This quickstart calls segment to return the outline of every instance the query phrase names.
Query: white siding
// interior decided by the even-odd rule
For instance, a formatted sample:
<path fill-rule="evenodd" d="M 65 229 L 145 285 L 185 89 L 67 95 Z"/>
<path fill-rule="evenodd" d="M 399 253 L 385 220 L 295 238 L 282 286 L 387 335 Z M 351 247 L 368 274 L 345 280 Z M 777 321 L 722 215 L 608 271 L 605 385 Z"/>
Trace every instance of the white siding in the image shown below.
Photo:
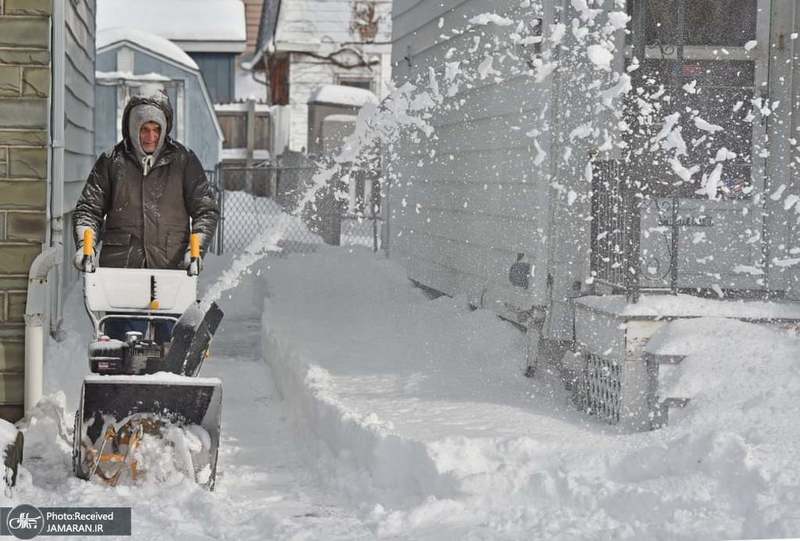
<path fill-rule="evenodd" d="M 287 44 L 306 44 L 315 49 L 319 45 L 327 46 L 350 42 L 359 41 L 358 35 L 351 28 L 354 1 L 350 0 L 282 0 L 276 34 L 277 50 L 293 49 Z M 378 33 L 374 41 L 383 42 L 391 40 L 391 0 L 375 0 L 376 16 L 379 17 Z"/>
<path fill-rule="evenodd" d="M 392 24 L 390 0 L 379 0 L 375 2 L 378 31 L 372 43 L 362 41 L 358 33 L 353 27 L 353 0 L 283 0 L 277 25 L 276 40 L 276 51 L 290 52 L 289 86 L 290 90 L 290 150 L 299 151 L 308 146 L 308 98 L 322 85 L 338 83 L 341 77 L 374 80 L 374 92 L 380 98 L 386 95 L 391 77 L 390 57 Z M 322 58 L 345 47 L 360 50 L 364 58 L 374 63 L 369 66 L 350 69 L 344 68 Z M 349 63 L 359 61 L 355 56 L 345 57 L 337 56 L 338 60 Z"/>
<path fill-rule="evenodd" d="M 515 77 L 497 83 L 488 79 L 463 88 L 445 102 L 430 121 L 436 129 L 436 139 L 420 145 L 408 140 L 399 146 L 401 178 L 390 188 L 390 256 L 405 265 L 412 279 L 451 295 L 466 294 L 470 301 L 507 315 L 546 303 L 546 290 L 549 200 L 548 161 L 535 165 L 537 151 L 525 134 L 548 117 L 551 92 L 548 84 L 534 85 L 530 77 Z M 467 20 L 486 11 L 513 17 L 519 0 L 499 0 L 489 5 L 479 0 L 430 2 L 410 0 L 394 1 L 393 63 L 396 83 L 427 81 L 429 69 L 442 73 L 447 50 L 468 51 L 478 35 L 484 41 L 497 27 L 485 26 L 459 33 L 452 31 L 468 28 Z M 507 274 L 520 253 L 535 266 L 529 290 L 512 287 Z M 549 148 L 548 134 L 538 137 L 539 146 Z M 471 61 L 483 60 L 476 56 Z"/>
<path fill-rule="evenodd" d="M 77 0 L 64 3 L 65 30 L 64 87 L 64 151 L 63 174 L 63 253 L 61 283 L 51 291 L 53 304 L 58 297 L 62 299 L 79 277 L 71 264 L 74 253 L 71 223 L 71 214 L 94 162 L 95 70 L 96 0 Z M 51 316 L 57 322 L 62 316 L 61 309 L 63 305 L 59 302 L 53 305 L 54 309 Z M 54 183 L 59 181 L 57 173 L 53 178 Z"/>
<path fill-rule="evenodd" d="M 299 151 L 308 146 L 308 101 L 312 94 L 320 87 L 327 84 L 337 84 L 339 77 L 362 78 L 369 78 L 376 82 L 378 96 L 385 92 L 385 86 L 391 78 L 391 74 L 386 72 L 382 62 L 369 68 L 363 67 L 352 69 L 342 68 L 324 60 L 317 59 L 301 53 L 292 53 L 290 61 L 289 79 L 290 93 L 291 126 L 290 130 L 290 150 Z"/>
<path fill-rule="evenodd" d="M 496 49 L 495 38 L 505 42 L 515 27 L 471 26 L 469 20 L 488 11 L 515 21 L 530 21 L 534 15 L 517 0 L 442 0 L 438 2 L 395 0 L 393 8 L 393 69 L 397 85 L 407 82 L 426 87 L 431 69 L 441 77 L 447 62 L 457 60 L 474 72 L 486 53 L 492 53 L 496 68 L 502 71 L 502 79 L 480 78 L 462 86 L 457 95 L 446 99 L 430 120 L 436 130 L 436 138 L 421 145 L 410 142 L 401 145 L 396 171 L 402 176 L 391 186 L 389 202 L 390 256 L 406 265 L 411 278 L 451 295 L 466 294 L 470 301 L 508 316 L 536 305 L 548 307 L 546 330 L 551 338 L 572 339 L 571 297 L 575 295 L 575 284 L 588 277 L 591 209 L 588 197 L 570 198 L 567 193 L 588 194 L 584 173 L 591 147 L 577 143 L 565 154 L 570 132 L 596 115 L 596 109 L 577 80 L 598 79 L 585 59 L 569 58 L 565 72 L 556 72 L 539 83 L 526 74 L 514 75 L 525 70 L 525 59 Z M 528 291 L 511 285 L 507 274 L 520 253 L 535 268 Z M 545 42 L 555 18 L 554 1 L 541 2 Z M 568 1 L 563 3 L 562 20 L 570 21 L 576 15 Z M 559 60 L 561 48 L 552 48 L 552 60 Z M 568 31 L 562 43 L 568 46 L 572 37 Z"/>

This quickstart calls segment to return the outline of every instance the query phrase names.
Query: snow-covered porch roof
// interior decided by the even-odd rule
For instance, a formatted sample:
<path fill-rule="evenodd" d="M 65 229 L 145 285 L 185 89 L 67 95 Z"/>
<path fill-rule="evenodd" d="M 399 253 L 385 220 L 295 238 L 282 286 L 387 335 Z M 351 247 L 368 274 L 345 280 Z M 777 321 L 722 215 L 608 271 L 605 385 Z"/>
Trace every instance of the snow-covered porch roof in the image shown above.
<path fill-rule="evenodd" d="M 359 108 L 367 104 L 378 104 L 377 97 L 371 91 L 359 88 L 337 85 L 322 85 L 309 97 L 308 102 L 309 103 L 338 105 Z"/>
<path fill-rule="evenodd" d="M 102 0 L 97 7 L 97 27 L 99 31 L 117 27 L 130 27 L 155 34 L 170 40 L 187 52 L 224 52 L 239 53 L 245 50 L 246 42 L 245 11 L 241 0 L 136 0 L 135 9 L 131 9 L 131 3 L 127 0 Z"/>

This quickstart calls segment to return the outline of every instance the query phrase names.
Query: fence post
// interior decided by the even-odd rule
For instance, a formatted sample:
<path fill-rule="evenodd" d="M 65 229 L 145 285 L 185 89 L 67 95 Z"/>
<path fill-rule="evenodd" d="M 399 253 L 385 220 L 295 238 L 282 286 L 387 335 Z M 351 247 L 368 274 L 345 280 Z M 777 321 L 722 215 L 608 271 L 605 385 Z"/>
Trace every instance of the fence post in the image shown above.
<path fill-rule="evenodd" d="M 377 252 L 379 247 L 378 242 L 377 212 L 379 197 L 379 188 L 377 185 L 377 180 L 370 180 L 369 184 L 371 188 L 369 202 L 372 223 L 373 245 L 373 252 Z"/>
<path fill-rule="evenodd" d="M 678 295 L 678 261 L 679 239 L 680 232 L 679 223 L 679 198 L 673 193 L 671 209 L 671 240 L 670 263 L 670 288 L 673 295 Z"/>
<path fill-rule="evenodd" d="M 278 173 L 280 166 L 279 162 L 277 158 L 270 161 L 269 186 L 269 195 L 276 203 L 281 204 L 280 199 L 278 195 L 278 190 L 279 178 Z"/>
<path fill-rule="evenodd" d="M 226 214 L 225 213 L 225 193 L 224 170 L 221 162 L 216 165 L 216 177 L 218 193 L 218 202 L 220 217 L 218 224 L 217 247 L 217 255 L 222 255 L 224 251 L 225 225 Z"/>
<path fill-rule="evenodd" d="M 249 99 L 247 102 L 246 125 L 246 159 L 245 163 L 246 173 L 245 181 L 247 191 L 255 196 L 255 190 L 253 174 L 253 160 L 255 145 L 255 100 Z"/>

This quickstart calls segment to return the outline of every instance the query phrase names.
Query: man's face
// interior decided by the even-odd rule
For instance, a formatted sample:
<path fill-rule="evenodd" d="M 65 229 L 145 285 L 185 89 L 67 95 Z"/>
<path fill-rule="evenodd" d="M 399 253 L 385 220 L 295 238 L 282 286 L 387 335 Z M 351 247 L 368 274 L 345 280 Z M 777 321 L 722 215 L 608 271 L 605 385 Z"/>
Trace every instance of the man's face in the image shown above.
<path fill-rule="evenodd" d="M 155 122 L 145 122 L 140 129 L 140 134 L 139 134 L 141 146 L 145 153 L 151 154 L 156 150 L 161 133 L 161 127 Z"/>

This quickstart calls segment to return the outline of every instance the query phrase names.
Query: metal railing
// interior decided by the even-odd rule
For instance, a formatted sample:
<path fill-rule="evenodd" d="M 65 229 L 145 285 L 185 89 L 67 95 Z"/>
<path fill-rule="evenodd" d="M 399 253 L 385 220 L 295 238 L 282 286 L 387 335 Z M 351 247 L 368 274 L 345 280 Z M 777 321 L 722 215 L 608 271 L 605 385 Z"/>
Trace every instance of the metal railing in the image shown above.
<path fill-rule="evenodd" d="M 594 162 L 591 207 L 592 217 L 591 240 L 591 266 L 593 277 L 598 283 L 606 285 L 617 291 L 623 291 L 631 302 L 637 302 L 639 294 L 640 252 L 640 214 L 639 203 L 629 185 L 629 181 L 623 164 L 616 160 Z"/>

